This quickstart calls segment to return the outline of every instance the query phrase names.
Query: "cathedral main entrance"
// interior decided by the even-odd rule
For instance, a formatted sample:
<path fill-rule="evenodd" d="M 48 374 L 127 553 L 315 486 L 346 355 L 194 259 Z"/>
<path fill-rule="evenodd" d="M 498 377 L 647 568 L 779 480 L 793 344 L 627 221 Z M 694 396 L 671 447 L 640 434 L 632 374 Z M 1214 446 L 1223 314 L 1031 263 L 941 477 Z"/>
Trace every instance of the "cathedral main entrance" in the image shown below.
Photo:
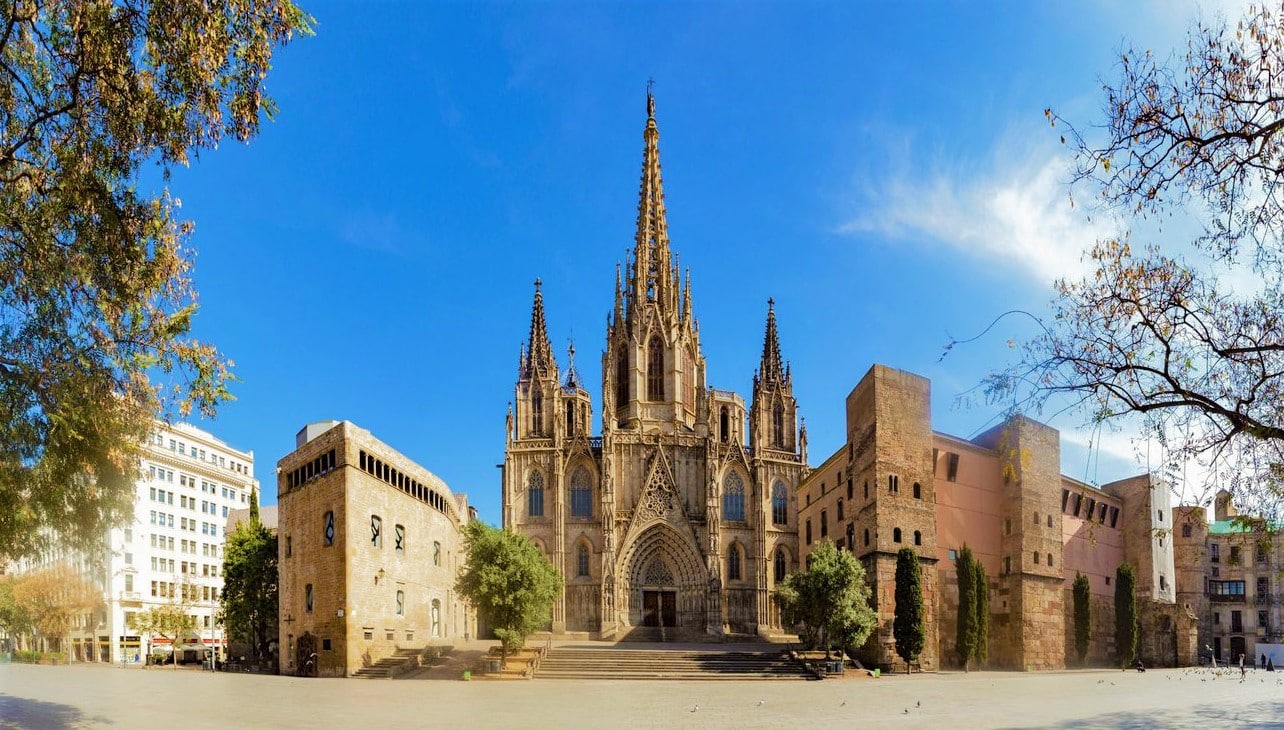
<path fill-rule="evenodd" d="M 677 623 L 676 599 L 678 594 L 673 590 L 643 590 L 643 625 L 647 627 L 675 627 Z"/>

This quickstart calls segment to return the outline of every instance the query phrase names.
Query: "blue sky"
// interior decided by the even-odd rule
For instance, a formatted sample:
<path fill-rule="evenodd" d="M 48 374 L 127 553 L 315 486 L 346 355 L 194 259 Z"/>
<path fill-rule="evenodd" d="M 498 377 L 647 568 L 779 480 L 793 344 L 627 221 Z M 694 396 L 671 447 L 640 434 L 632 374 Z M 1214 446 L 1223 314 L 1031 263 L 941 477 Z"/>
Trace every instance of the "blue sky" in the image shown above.
<path fill-rule="evenodd" d="M 279 52 L 267 84 L 280 113 L 249 146 L 228 143 L 175 174 L 171 187 L 197 228 L 191 239 L 201 306 L 195 329 L 236 362 L 235 396 L 214 421 L 197 421 L 237 448 L 254 450 L 265 503 L 275 503 L 275 466 L 305 422 L 350 419 L 467 494 L 487 521 L 498 522 L 504 422 L 537 276 L 543 280 L 550 334 L 564 369 L 566 342 L 574 336 L 578 366 L 600 406 L 600 359 L 616 270 L 634 236 L 647 78 L 654 78 L 671 243 L 691 277 L 710 384 L 745 396 L 761 350 L 767 298 L 775 297 L 784 356 L 792 362 L 797 398 L 809 429 L 813 466 L 842 442 L 844 397 L 874 361 L 932 378 L 934 428 L 967 438 L 993 425 L 998 407 L 956 405 L 956 398 L 1013 356 L 1006 340 L 1029 332 L 1016 320 L 939 360 L 950 335 L 974 335 L 1005 309 L 1044 310 L 1054 277 L 1078 270 L 1080 251 L 1109 230 L 1068 205 L 1065 152 L 1042 114 L 1050 106 L 1087 126 L 1100 120 L 1100 89 L 1125 41 L 1168 55 L 1196 15 L 1239 11 L 1185 2 L 530 4 L 327 3 L 302 1 L 318 31 Z M 1127 434 L 1106 434 L 1094 456 L 1075 418 L 1063 418 L 1063 471 L 1101 483 L 1139 471 Z"/>

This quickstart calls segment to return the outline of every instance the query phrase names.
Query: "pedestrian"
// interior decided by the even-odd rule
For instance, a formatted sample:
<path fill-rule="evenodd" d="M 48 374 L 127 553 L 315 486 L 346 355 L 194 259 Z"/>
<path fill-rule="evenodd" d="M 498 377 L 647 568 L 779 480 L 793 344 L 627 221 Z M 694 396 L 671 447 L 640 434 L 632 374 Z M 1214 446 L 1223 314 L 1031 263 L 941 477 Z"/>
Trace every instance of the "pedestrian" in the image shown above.
<path fill-rule="evenodd" d="M 1241 673 L 1241 679 L 1245 678 L 1246 672 L 1244 662 L 1245 656 L 1242 652 L 1239 656 L 1239 666 Z"/>
<path fill-rule="evenodd" d="M 1260 666 L 1264 667 L 1266 663 L 1267 659 L 1265 654 L 1262 654 L 1261 657 Z"/>
<path fill-rule="evenodd" d="M 1267 660 L 1266 671 L 1270 672 L 1274 672 L 1275 670 L 1273 663 L 1273 657 L 1269 657 Z"/>

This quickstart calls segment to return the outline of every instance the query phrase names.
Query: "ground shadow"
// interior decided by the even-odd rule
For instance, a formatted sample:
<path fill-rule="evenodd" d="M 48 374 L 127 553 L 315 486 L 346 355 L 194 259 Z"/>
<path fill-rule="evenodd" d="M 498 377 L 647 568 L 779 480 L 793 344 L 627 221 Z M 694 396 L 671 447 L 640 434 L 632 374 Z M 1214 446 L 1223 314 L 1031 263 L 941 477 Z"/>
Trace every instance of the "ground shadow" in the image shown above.
<path fill-rule="evenodd" d="M 1071 730 L 1102 728 L 1130 730 L 1148 730 L 1155 727 L 1180 728 L 1234 727 L 1238 730 L 1246 728 L 1279 728 L 1284 717 L 1284 701 L 1264 701 L 1245 705 L 1228 703 L 1224 705 L 1203 705 L 1181 708 L 1174 711 L 1161 713 L 1125 712 L 1104 713 L 1094 717 L 1071 720 L 1063 723 L 1050 725 L 1008 725 L 1011 730 L 1026 728 L 1045 728 Z"/>
<path fill-rule="evenodd" d="M 55 730 L 78 728 L 91 724 L 98 725 L 109 725 L 114 724 L 111 720 L 100 717 L 88 717 L 79 709 L 69 705 L 47 702 L 0 693 L 0 730 L 36 728 L 47 728 Z"/>

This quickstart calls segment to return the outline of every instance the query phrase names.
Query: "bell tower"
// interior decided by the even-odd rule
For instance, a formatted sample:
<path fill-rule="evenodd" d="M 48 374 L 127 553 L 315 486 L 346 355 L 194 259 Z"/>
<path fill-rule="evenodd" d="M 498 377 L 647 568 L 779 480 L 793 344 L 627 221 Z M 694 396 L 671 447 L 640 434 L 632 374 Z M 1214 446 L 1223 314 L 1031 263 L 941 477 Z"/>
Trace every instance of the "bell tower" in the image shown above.
<path fill-rule="evenodd" d="M 797 404 L 793 394 L 790 366 L 782 361 L 773 300 L 769 298 L 766 328 L 760 365 L 753 378 L 753 391 L 750 415 L 750 435 L 752 452 L 757 456 L 761 456 L 768 450 L 780 452 L 797 453 L 800 445 L 799 432 L 797 425 Z"/>

